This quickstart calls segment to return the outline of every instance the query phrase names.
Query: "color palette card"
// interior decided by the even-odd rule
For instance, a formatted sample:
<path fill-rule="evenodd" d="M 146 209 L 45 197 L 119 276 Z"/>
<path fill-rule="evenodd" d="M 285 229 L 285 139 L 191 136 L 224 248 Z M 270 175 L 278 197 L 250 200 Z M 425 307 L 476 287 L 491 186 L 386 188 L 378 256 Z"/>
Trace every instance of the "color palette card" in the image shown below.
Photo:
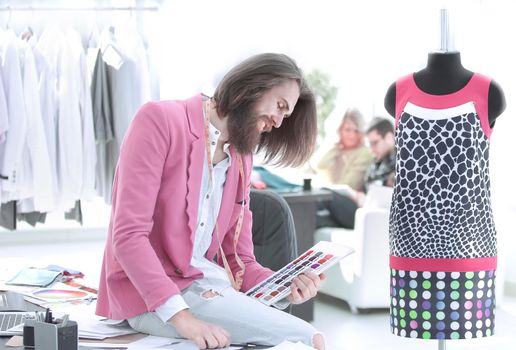
<path fill-rule="evenodd" d="M 321 241 L 290 263 L 272 275 L 268 278 L 250 289 L 246 294 L 267 305 L 271 305 L 282 299 L 290 294 L 290 286 L 294 278 L 302 273 L 309 271 L 319 274 L 336 263 L 343 258 L 353 253 L 355 251 L 350 247 L 326 241 Z"/>
<path fill-rule="evenodd" d="M 53 301 L 58 302 L 74 300 L 82 299 L 88 297 L 88 293 L 83 291 L 79 291 L 63 289 L 45 288 L 46 289 L 41 289 L 31 292 L 31 296 L 40 299 L 47 301 Z"/>
<path fill-rule="evenodd" d="M 57 283 L 51 287 L 45 288 L 36 289 L 24 294 L 28 297 L 48 303 L 55 303 L 85 300 L 92 299 L 96 299 L 96 294 L 90 292 L 86 290 L 75 288 L 63 283 Z"/>

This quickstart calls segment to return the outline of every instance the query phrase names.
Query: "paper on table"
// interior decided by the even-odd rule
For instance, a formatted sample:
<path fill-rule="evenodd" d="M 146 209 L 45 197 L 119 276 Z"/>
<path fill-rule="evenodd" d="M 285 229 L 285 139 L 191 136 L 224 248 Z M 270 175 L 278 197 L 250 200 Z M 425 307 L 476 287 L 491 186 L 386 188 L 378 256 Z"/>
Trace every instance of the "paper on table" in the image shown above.
<path fill-rule="evenodd" d="M 23 345 L 23 337 L 21 336 L 12 336 L 5 344 L 6 346 L 11 347 L 22 347 Z"/>
<path fill-rule="evenodd" d="M 269 349 L 280 350 L 313 350 L 314 348 L 307 345 L 303 343 L 299 342 L 294 343 L 289 341 L 285 341 Z"/>
<path fill-rule="evenodd" d="M 128 334 L 119 336 L 104 338 L 106 339 L 87 339 L 81 338 L 80 343 L 89 344 L 99 344 L 97 345 L 114 344 L 120 345 L 122 344 L 126 345 L 135 342 L 148 336 L 147 334 L 141 333 L 135 333 L 133 334 Z M 87 345 L 90 346 L 92 345 Z"/>
<path fill-rule="evenodd" d="M 90 343 L 80 342 L 78 343 L 79 347 L 89 347 L 97 349 L 128 349 L 128 348 L 127 344 L 107 343 Z"/>
<path fill-rule="evenodd" d="M 176 339 L 163 337 L 153 336 L 148 336 L 132 343 L 121 346 L 127 346 L 127 349 L 136 349 L 140 350 L 147 349 L 162 349 L 185 350 L 198 350 L 198 348 L 193 341 L 181 339 Z M 219 350 L 234 350 L 241 349 L 241 347 L 227 347 Z"/>
<path fill-rule="evenodd" d="M 123 323 L 119 325 L 112 325 L 104 323 L 103 321 L 90 318 L 82 318 L 76 320 L 78 324 L 78 332 L 79 338 L 94 339 L 105 339 L 105 338 L 137 333 L 135 330 L 130 327 L 127 323 Z"/>
<path fill-rule="evenodd" d="M 127 345 L 129 349 L 149 349 L 158 348 L 179 350 L 198 350 L 198 348 L 193 342 L 185 340 L 177 339 L 173 339 L 164 337 L 154 336 L 149 336 Z"/>

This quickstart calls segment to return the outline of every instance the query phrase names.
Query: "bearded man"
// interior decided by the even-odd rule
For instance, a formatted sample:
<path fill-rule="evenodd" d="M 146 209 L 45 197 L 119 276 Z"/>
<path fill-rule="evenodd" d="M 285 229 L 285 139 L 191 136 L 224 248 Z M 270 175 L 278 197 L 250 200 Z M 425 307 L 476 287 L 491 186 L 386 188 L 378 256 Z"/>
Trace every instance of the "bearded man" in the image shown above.
<path fill-rule="evenodd" d="M 315 99 L 301 71 L 292 59 L 282 54 L 261 54 L 249 58 L 231 69 L 221 81 L 212 97 L 199 94 L 187 100 L 152 102 L 143 106 L 135 117 L 122 144 L 113 186 L 112 211 L 101 276 L 96 314 L 115 320 L 126 320 L 137 331 L 159 336 L 191 339 L 202 349 L 224 347 L 232 343 L 278 344 L 285 340 L 302 341 L 318 349 L 324 349 L 324 338 L 310 324 L 280 310 L 266 306 L 242 293 L 274 273 L 256 262 L 253 252 L 249 195 L 253 151 L 264 151 L 266 160 L 281 165 L 299 166 L 308 159 L 314 148 L 317 131 Z M 324 275 L 306 273 L 294 279 L 286 303 L 301 303 L 315 296 Z"/>

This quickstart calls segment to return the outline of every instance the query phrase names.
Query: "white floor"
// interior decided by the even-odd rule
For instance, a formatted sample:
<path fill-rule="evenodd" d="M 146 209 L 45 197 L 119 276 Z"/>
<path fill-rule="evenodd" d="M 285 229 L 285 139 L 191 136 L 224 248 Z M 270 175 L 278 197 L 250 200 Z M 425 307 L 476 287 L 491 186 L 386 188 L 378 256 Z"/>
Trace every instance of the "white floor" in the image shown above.
<path fill-rule="evenodd" d="M 438 349 L 437 340 L 416 340 L 397 337 L 390 334 L 388 314 L 388 310 L 375 310 L 365 314 L 353 315 L 345 302 L 322 295 L 317 297 L 315 305 L 315 316 L 314 325 L 325 334 L 328 350 L 393 349 L 400 350 L 407 349 L 416 350 Z M 92 236 L 92 240 L 76 241 L 61 238 L 58 242 L 54 242 L 42 240 L 38 243 L 32 244 L 17 244 L 2 242 L 0 258 L 0 279 L 20 267 L 29 266 L 45 266 L 49 264 L 55 264 L 81 270 L 90 281 L 96 281 L 100 267 L 104 245 L 102 241 Z M 451 350 L 480 349 L 512 350 L 516 349 L 516 298 L 505 297 L 502 306 L 497 309 L 496 328 L 496 335 L 489 338 L 468 340 L 450 341 L 446 342 L 446 349 Z"/>
<path fill-rule="evenodd" d="M 345 302 L 331 297 L 322 295 L 317 297 L 315 308 L 315 319 L 313 324 L 325 334 L 328 350 L 360 350 L 364 349 L 422 350 L 433 349 L 438 350 L 438 340 L 429 340 L 409 339 L 395 336 L 390 333 L 388 310 L 373 310 L 366 314 L 353 315 Z M 512 350 L 516 349 L 516 298 L 505 297 L 502 307 L 497 309 L 496 320 L 496 335 L 488 338 L 465 340 L 446 341 L 446 350 L 483 349 Z"/>

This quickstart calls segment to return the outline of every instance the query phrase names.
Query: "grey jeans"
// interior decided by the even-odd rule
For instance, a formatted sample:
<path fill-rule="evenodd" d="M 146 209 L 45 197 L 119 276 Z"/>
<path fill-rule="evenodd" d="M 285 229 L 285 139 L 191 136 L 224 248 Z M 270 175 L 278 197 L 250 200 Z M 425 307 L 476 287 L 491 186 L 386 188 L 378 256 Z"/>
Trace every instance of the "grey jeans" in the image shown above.
<path fill-rule="evenodd" d="M 265 305 L 230 287 L 213 291 L 220 295 L 208 299 L 202 295 L 207 290 L 200 288 L 195 283 L 183 291 L 182 295 L 194 316 L 204 321 L 221 326 L 231 334 L 231 343 L 253 343 L 265 345 L 276 345 L 285 340 L 295 342 L 300 341 L 312 347 L 312 339 L 315 334 L 321 334 L 314 327 L 305 321 L 287 313 Z M 147 312 L 128 319 L 130 326 L 137 331 L 157 336 L 176 338 L 180 337 L 171 323 L 164 322 L 153 312 Z"/>

